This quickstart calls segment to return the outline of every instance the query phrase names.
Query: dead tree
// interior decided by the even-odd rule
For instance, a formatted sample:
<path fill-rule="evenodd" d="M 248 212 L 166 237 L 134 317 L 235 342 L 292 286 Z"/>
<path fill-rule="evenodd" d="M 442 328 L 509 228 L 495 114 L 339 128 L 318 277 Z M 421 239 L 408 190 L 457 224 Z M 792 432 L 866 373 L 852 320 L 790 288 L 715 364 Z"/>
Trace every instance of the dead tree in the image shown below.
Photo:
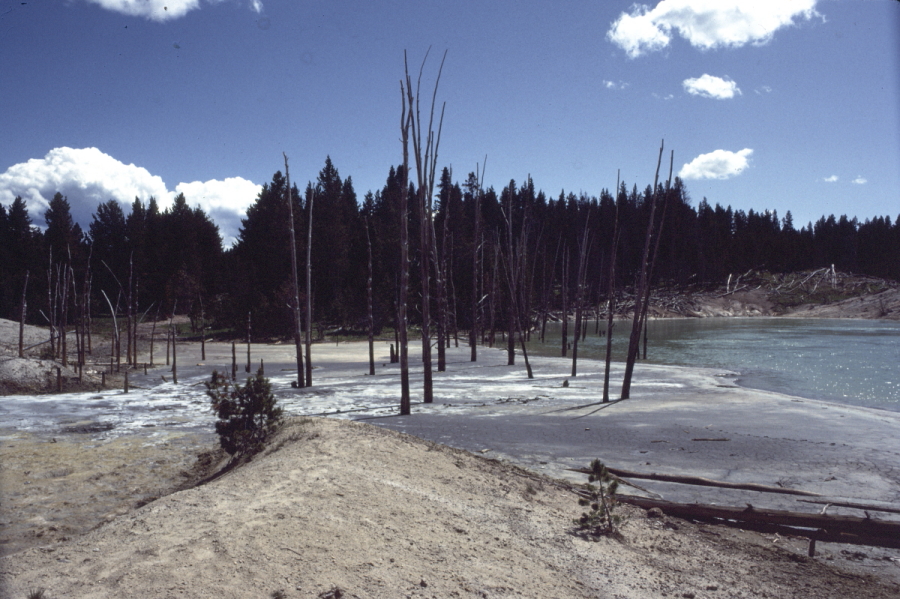
<path fill-rule="evenodd" d="M 575 323 L 575 335 L 573 343 L 571 377 L 577 376 L 577 356 L 579 337 L 583 338 L 582 329 L 582 322 L 584 298 L 584 292 L 587 261 L 587 254 L 589 246 L 589 213 L 585 223 L 584 233 L 582 237 L 581 244 L 578 268 L 576 275 L 576 290 Z"/>
<path fill-rule="evenodd" d="M 658 191 L 659 169 L 665 144 L 661 144 L 651 198 L 651 203 L 640 272 L 636 288 L 634 313 L 621 395 L 621 399 L 629 399 L 631 381 L 639 347 L 641 329 L 643 324 L 642 314 L 644 314 L 643 301 L 645 290 L 649 285 L 650 255 L 650 244 L 654 233 L 655 219 Z"/>
<path fill-rule="evenodd" d="M 26 271 L 26 275 L 22 293 L 22 297 L 20 307 L 20 324 L 19 331 L 18 354 L 18 358 L 24 358 L 24 329 L 27 307 L 27 303 L 26 294 L 30 271 Z"/>
<path fill-rule="evenodd" d="M 616 208 L 608 278 L 606 348 L 603 399 L 604 403 L 609 402 L 609 384 L 611 360 L 612 338 L 614 324 L 613 319 L 615 308 L 615 271 L 619 232 L 619 183 L 620 171 L 617 171 L 617 178 L 615 202 Z"/>
<path fill-rule="evenodd" d="M 670 153 L 670 169 L 667 183 L 665 187 L 663 209 L 657 233 L 649 269 L 649 274 L 642 304 L 642 313 L 641 317 L 643 330 L 643 359 L 647 360 L 647 317 L 649 305 L 650 291 L 650 282 L 652 279 L 658 254 L 658 252 L 671 192 L 671 186 L 673 170 L 674 152 Z"/>
<path fill-rule="evenodd" d="M 368 255 L 367 299 L 368 329 L 369 367 L 369 375 L 375 375 L 374 344 L 374 329 L 373 306 L 373 266 L 372 245 L 367 219 L 365 221 Z"/>
<path fill-rule="evenodd" d="M 563 258 L 562 281 L 562 299 L 561 340 L 561 356 L 566 358 L 568 347 L 568 312 L 569 308 L 568 303 L 569 273 L 569 256 L 568 245 L 566 244 Z"/>
<path fill-rule="evenodd" d="M 312 387 L 311 339 L 312 301 L 311 278 L 311 255 L 313 224 L 312 218 L 313 214 L 314 195 L 311 188 L 307 188 L 307 210 L 308 228 L 306 262 L 306 327 L 305 334 L 306 356 L 305 364 L 306 372 L 306 386 Z"/>
<path fill-rule="evenodd" d="M 509 320 L 510 326 L 508 344 L 508 350 L 509 354 L 508 365 L 514 365 L 515 351 L 515 339 L 519 339 L 528 378 L 534 378 L 525 343 L 525 338 L 522 332 L 522 320 L 521 308 L 524 304 L 523 292 L 524 286 L 522 282 L 527 261 L 527 252 L 528 222 L 527 215 L 523 214 L 522 221 L 522 231 L 517 248 L 512 239 L 512 202 L 510 198 L 509 211 L 504 211 L 504 217 L 507 224 L 507 230 L 510 237 L 508 245 L 509 256 L 504 256 L 505 269 L 510 298 L 509 313 Z"/>
<path fill-rule="evenodd" d="M 293 204 L 289 173 L 288 158 L 283 151 L 287 191 L 287 200 L 289 208 L 289 226 L 291 250 L 292 282 L 293 287 L 292 308 L 294 319 L 294 339 L 296 355 L 297 379 L 294 384 L 299 388 L 305 387 L 305 380 L 301 334 L 301 320 L 299 296 L 299 289 L 297 263 L 295 229 L 294 223 Z"/>
<path fill-rule="evenodd" d="M 477 190 L 474 190 L 474 219 L 473 240 L 472 321 L 470 332 L 470 347 L 471 351 L 470 360 L 474 362 L 477 361 L 477 348 L 480 320 L 479 316 L 480 296 L 480 285 L 481 281 L 479 253 L 482 249 L 481 238 L 481 217 L 482 181 L 484 170 L 476 164 L 476 176 Z M 485 167 L 487 157 L 485 157 Z"/>
<path fill-rule="evenodd" d="M 400 125 L 403 157 L 402 174 L 400 178 L 400 244 L 401 254 L 399 296 L 397 313 L 399 338 L 398 343 L 399 358 L 401 373 L 401 392 L 400 415 L 409 415 L 411 408 L 409 377 L 407 309 L 408 303 L 409 271 L 408 208 L 408 194 L 409 136 L 410 122 L 412 118 L 411 107 L 408 111 L 403 81 L 401 80 L 401 90 L 402 108 Z"/>
<path fill-rule="evenodd" d="M 248 373 L 251 371 L 251 312 L 248 310 L 247 325 L 246 348 L 247 358 L 245 368 L 245 372 Z"/>
<path fill-rule="evenodd" d="M 422 306 L 423 381 L 423 403 L 433 403 L 430 323 L 430 263 L 434 254 L 432 201 L 436 166 L 444 112 L 442 108 L 437 130 L 433 130 L 436 95 L 446 54 L 445 52 L 438 71 L 432 96 L 431 107 L 427 129 L 423 124 L 420 112 L 421 80 L 428 53 L 424 58 L 420 68 L 416 87 L 414 92 L 405 55 L 405 97 L 417 174 L 417 206 L 420 222 Z"/>

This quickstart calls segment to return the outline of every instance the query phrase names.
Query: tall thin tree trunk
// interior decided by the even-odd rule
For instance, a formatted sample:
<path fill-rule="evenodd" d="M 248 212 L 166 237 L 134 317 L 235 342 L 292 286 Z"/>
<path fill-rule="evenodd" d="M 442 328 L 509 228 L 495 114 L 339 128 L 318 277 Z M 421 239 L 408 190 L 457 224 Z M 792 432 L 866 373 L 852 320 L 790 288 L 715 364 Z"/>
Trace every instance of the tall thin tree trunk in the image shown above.
<path fill-rule="evenodd" d="M 369 375 L 375 375 L 374 344 L 374 329 L 373 306 L 373 260 L 371 239 L 367 219 L 365 224 L 367 240 L 368 258 L 367 297 L 368 329 L 369 363 Z"/>
<path fill-rule="evenodd" d="M 301 334 L 301 323 L 296 244 L 292 196 L 289 172 L 288 158 L 283 151 L 285 166 L 286 183 L 288 192 L 287 197 L 289 209 L 289 226 L 291 249 L 292 278 L 293 292 L 292 306 L 294 314 L 294 337 L 297 372 L 297 379 L 295 383 L 298 388 L 305 388 L 305 380 Z"/>
<path fill-rule="evenodd" d="M 579 336 L 583 338 L 582 323 L 584 299 L 584 292 L 587 261 L 589 229 L 588 230 L 589 218 L 589 214 L 586 220 L 581 245 L 578 270 L 576 275 L 577 281 L 575 325 L 575 335 L 572 354 L 572 364 L 571 377 L 577 376 L 577 356 Z"/>
<path fill-rule="evenodd" d="M 27 301 L 26 296 L 27 286 L 30 274 L 30 271 L 27 270 L 24 284 L 23 286 L 22 297 L 20 305 L 20 323 L 19 332 L 18 355 L 19 358 L 24 358 L 24 330 L 27 308 Z"/>
<path fill-rule="evenodd" d="M 422 307 L 423 383 L 423 403 L 433 403 L 433 388 L 431 367 L 430 308 L 430 255 L 435 255 L 432 251 L 434 240 L 430 233 L 433 229 L 431 203 L 434 187 L 434 181 L 444 110 L 442 109 L 437 132 L 432 129 L 437 91 L 446 54 L 445 52 L 435 82 L 428 125 L 426 130 L 419 113 L 420 89 L 421 79 L 427 55 L 421 64 L 415 92 L 413 92 L 411 79 L 405 57 L 406 102 L 417 173 L 418 189 L 417 205 L 419 209 L 421 228 L 421 265 Z M 427 135 L 424 144 L 422 138 L 423 132 Z"/>
<path fill-rule="evenodd" d="M 607 306 L 607 318 L 605 368 L 603 395 L 603 402 L 609 402 L 609 386 L 611 359 L 611 353 L 613 329 L 614 325 L 613 321 L 613 317 L 615 309 L 615 271 L 619 230 L 619 183 L 620 171 L 617 171 L 617 178 L 615 202 L 616 207 L 608 281 Z"/>
<path fill-rule="evenodd" d="M 247 360 L 246 358 L 245 372 L 250 374 L 251 370 L 251 312 L 248 310 L 247 325 L 246 346 Z"/>
<path fill-rule="evenodd" d="M 312 304 L 311 273 L 311 253 L 313 226 L 313 215 L 314 195 L 310 188 L 307 193 L 308 229 L 306 263 L 306 336 L 305 340 L 306 350 L 305 369 L 306 367 L 306 385 L 311 388 L 312 385 L 311 340 Z"/>
<path fill-rule="evenodd" d="M 650 245 L 654 230 L 655 213 L 658 193 L 658 180 L 662 154 L 664 149 L 664 144 L 661 144 L 654 182 L 650 211 L 644 248 L 641 264 L 641 268 L 636 291 L 634 313 L 621 395 L 621 399 L 629 399 L 631 381 L 639 347 L 640 335 L 642 324 L 642 316 L 644 312 L 644 300 L 645 290 L 649 285 L 649 269 Z"/>
<path fill-rule="evenodd" d="M 507 349 L 508 365 L 515 365 L 515 338 L 518 318 L 516 297 L 517 293 L 518 278 L 518 274 L 515 270 L 515 254 L 513 230 L 513 198 L 514 188 L 510 183 L 508 196 L 509 198 L 506 216 L 509 265 L 507 270 L 510 298 L 508 310 L 508 329 Z"/>
<path fill-rule="evenodd" d="M 400 179 L 400 247 L 401 252 L 399 297 L 398 304 L 398 327 L 399 337 L 398 346 L 401 375 L 401 392 L 400 415 L 409 415 L 411 411 L 408 348 L 408 336 L 407 313 L 409 278 L 408 201 L 408 176 L 409 154 L 408 146 L 410 122 L 412 118 L 412 106 L 407 109 L 406 99 L 403 82 L 401 80 L 401 96 L 402 100 L 401 127 L 402 148 L 403 156 L 402 175 Z"/>
<path fill-rule="evenodd" d="M 569 254 L 568 247 L 566 244 L 563 260 L 562 283 L 562 318 L 561 325 L 562 329 L 561 334 L 561 356 L 566 358 L 568 349 L 568 313 L 569 309 L 568 300 L 569 276 Z"/>
<path fill-rule="evenodd" d="M 126 324 L 127 332 L 126 336 L 127 340 L 126 347 L 126 364 L 130 365 L 132 362 L 133 326 L 132 328 L 133 316 L 132 288 L 133 282 L 133 252 L 129 260 L 129 273 L 128 286 L 126 300 Z"/>

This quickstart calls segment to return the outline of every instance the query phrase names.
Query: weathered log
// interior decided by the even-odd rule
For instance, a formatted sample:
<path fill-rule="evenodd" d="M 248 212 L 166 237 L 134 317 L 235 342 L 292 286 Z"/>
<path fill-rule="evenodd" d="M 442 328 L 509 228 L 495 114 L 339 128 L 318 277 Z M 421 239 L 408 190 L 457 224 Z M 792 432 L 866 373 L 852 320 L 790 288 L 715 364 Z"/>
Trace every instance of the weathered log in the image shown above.
<path fill-rule="evenodd" d="M 789 527 L 791 533 L 824 542 L 834 542 L 893 548 L 900 548 L 900 522 L 896 522 L 847 516 L 834 516 L 777 510 L 758 509 L 749 505 L 745 508 L 729 507 L 700 504 L 681 504 L 662 500 L 623 495 L 616 495 L 617 501 L 647 509 L 658 508 L 669 516 L 725 523 L 736 523 L 756 528 L 762 525 Z"/>
<path fill-rule="evenodd" d="M 623 478 L 636 478 L 666 482 L 703 486 L 773 493 L 820 497 L 820 494 L 802 490 L 751 483 L 734 483 L 701 477 L 681 475 L 674 475 L 655 473 L 643 473 L 608 467 L 609 472 Z M 583 468 L 569 470 L 586 474 L 590 474 L 590 470 Z"/>

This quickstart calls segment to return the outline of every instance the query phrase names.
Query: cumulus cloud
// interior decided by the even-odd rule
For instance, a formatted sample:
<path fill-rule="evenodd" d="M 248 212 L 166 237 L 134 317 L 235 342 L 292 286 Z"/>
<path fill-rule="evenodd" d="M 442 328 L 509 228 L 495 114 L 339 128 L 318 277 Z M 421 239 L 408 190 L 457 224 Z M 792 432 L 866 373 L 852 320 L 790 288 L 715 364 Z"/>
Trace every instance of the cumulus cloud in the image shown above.
<path fill-rule="evenodd" d="M 836 175 L 832 175 L 828 177 L 823 179 L 825 182 L 834 183 L 832 182 L 837 182 L 840 178 Z"/>
<path fill-rule="evenodd" d="M 701 154 L 689 163 L 684 165 L 678 175 L 683 179 L 717 179 L 724 180 L 739 175 L 749 166 L 749 157 L 754 153 L 752 149 L 746 148 L 737 152 L 733 152 L 719 149 L 707 154 Z"/>
<path fill-rule="evenodd" d="M 750 43 L 760 45 L 770 41 L 778 29 L 795 24 L 795 20 L 808 20 L 821 15 L 815 10 L 816 0 L 790 0 L 747 2 L 743 0 L 662 0 L 653 8 L 635 3 L 630 13 L 622 13 L 607 32 L 607 39 L 619 46 L 632 58 L 667 47 L 675 31 L 693 46 L 704 50 L 722 47 L 739 47 Z"/>
<path fill-rule="evenodd" d="M 240 219 L 244 217 L 247 208 L 256 198 L 261 190 L 261 186 L 240 177 L 234 177 L 221 180 L 211 180 L 204 182 L 196 181 L 188 183 L 179 183 L 175 189 L 175 193 L 183 193 L 190 206 L 199 205 L 219 227 L 223 238 L 224 246 L 229 247 L 236 240 L 240 226 Z"/>
<path fill-rule="evenodd" d="M 714 99 L 730 99 L 742 93 L 735 82 L 729 78 L 724 79 L 719 77 L 704 74 L 698 78 L 690 78 L 683 81 L 683 86 L 686 91 L 691 94 Z"/>
<path fill-rule="evenodd" d="M 25 200 L 33 222 L 40 226 L 44 225 L 43 216 L 54 194 L 58 191 L 68 198 L 73 219 L 87 230 L 98 205 L 111 199 L 120 202 L 127 215 L 134 198 L 147 202 L 153 196 L 162 210 L 169 206 L 177 193 L 183 193 L 190 206 L 200 206 L 219 226 L 225 245 L 230 245 L 236 237 L 246 209 L 255 199 L 262 187 L 240 177 L 202 182 L 180 183 L 170 192 L 161 178 L 152 174 L 143 167 L 123 163 L 95 148 L 77 149 L 62 147 L 51 150 L 45 157 L 14 165 L 0 175 L 0 202 L 7 206 L 19 195 Z"/>
<path fill-rule="evenodd" d="M 867 179 L 860 176 L 859 176 L 853 180 L 852 183 L 862 185 L 867 183 Z"/>
<path fill-rule="evenodd" d="M 766 85 L 764 85 L 754 90 L 757 95 L 761 95 L 764 93 L 770 93 L 773 91 L 771 87 Z"/>
<path fill-rule="evenodd" d="M 86 0 L 89 2 L 111 11 L 131 16 L 140 17 L 159 22 L 177 19 L 182 17 L 191 11 L 200 8 L 200 0 Z M 250 8 L 259 14 L 263 7 L 261 0 L 249 0 Z M 206 0 L 211 3 L 217 3 L 221 0 Z"/>
<path fill-rule="evenodd" d="M 608 89 L 615 90 L 622 90 L 628 87 L 630 83 L 620 81 L 618 82 L 607 80 L 603 80 L 602 82 L 604 86 Z"/>

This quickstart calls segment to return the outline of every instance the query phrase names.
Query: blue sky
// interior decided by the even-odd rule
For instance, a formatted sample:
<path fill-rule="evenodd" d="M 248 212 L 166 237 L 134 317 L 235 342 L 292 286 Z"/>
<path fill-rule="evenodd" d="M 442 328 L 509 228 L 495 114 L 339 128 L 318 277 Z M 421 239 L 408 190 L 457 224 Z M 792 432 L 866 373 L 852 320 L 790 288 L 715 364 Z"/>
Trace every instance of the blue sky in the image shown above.
<path fill-rule="evenodd" d="M 665 0 L 644 5 L 608 0 L 588 2 L 385 0 L 381 2 L 238 0 L 0 0 L 0 203 L 8 205 L 17 194 L 28 200 L 35 224 L 41 224 L 46 201 L 58 190 L 68 196 L 75 218 L 86 227 L 100 201 L 155 197 L 165 206 L 178 191 L 213 215 L 228 242 L 236 234 L 243 211 L 276 170 L 283 170 L 282 150 L 290 157 L 292 179 L 301 187 L 316 177 L 328 154 L 343 177 L 352 176 L 358 196 L 382 188 L 390 165 L 401 162 L 399 85 L 405 49 L 415 70 L 431 45 L 424 81 L 431 85 L 443 50 L 448 51 L 438 96 L 447 103 L 439 165 L 451 165 L 459 182 L 487 156 L 486 184 L 498 188 L 531 175 L 537 188 L 555 198 L 561 190 L 594 195 L 614 186 L 618 168 L 627 184 L 651 184 L 660 139 L 675 153 L 675 164 L 696 206 L 702 198 L 738 209 L 792 211 L 796 227 L 832 213 L 866 218 L 900 214 L 900 3 L 893 0 Z"/>

